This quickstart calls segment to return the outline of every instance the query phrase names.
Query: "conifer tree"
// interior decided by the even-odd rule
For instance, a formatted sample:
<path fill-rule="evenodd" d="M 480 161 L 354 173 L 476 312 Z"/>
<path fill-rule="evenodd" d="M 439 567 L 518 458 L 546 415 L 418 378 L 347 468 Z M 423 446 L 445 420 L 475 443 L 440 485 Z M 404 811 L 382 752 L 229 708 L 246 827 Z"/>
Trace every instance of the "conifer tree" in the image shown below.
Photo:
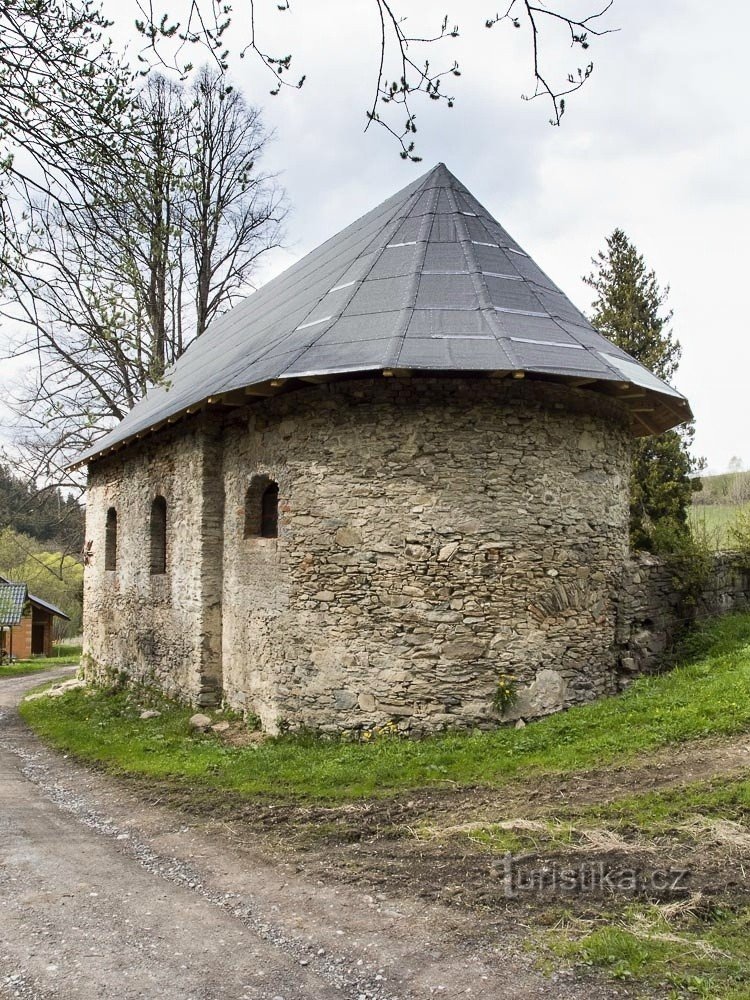
<path fill-rule="evenodd" d="M 606 247 L 592 261 L 595 270 L 583 280 L 596 292 L 591 322 L 607 339 L 627 352 L 661 379 L 671 384 L 681 359 L 681 346 L 670 328 L 672 313 L 666 306 L 669 288 L 661 289 L 653 270 L 648 269 L 643 257 L 619 227 L 607 238 Z M 635 439 L 631 477 L 630 531 L 632 548 L 653 551 L 679 550 L 689 537 L 688 513 L 693 492 L 701 486 L 695 474 L 704 464 L 692 456 L 690 449 L 694 435 L 694 425 L 692 421 L 658 435 Z"/>

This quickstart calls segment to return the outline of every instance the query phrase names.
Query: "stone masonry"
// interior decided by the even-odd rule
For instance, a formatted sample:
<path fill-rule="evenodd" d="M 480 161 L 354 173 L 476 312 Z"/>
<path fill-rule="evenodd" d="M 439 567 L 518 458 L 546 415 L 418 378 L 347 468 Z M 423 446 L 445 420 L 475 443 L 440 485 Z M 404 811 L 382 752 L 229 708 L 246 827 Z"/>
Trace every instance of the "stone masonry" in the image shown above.
<path fill-rule="evenodd" d="M 91 466 L 87 522 L 95 558 L 86 573 L 86 664 L 94 677 L 120 673 L 201 705 L 223 698 L 230 707 L 258 715 L 269 732 L 307 727 L 326 732 L 377 728 L 389 723 L 412 735 L 444 728 L 496 725 L 500 718 L 492 703 L 500 677 L 510 675 L 519 697 L 504 718 L 539 716 L 617 689 L 618 679 L 618 601 L 627 554 L 630 428 L 623 408 L 609 397 L 549 383 L 491 379 L 384 377 L 311 386 L 235 409 L 212 407 Z M 279 485 L 279 538 L 243 537 L 249 482 L 264 475 Z M 167 573 L 150 577 L 148 528 L 151 503 L 159 494 L 167 500 Z M 104 571 L 104 532 L 108 507 L 118 510 L 117 570 Z"/>
<path fill-rule="evenodd" d="M 177 432 L 163 437 L 158 446 L 134 452 L 125 465 L 107 459 L 98 464 L 90 478 L 87 508 L 87 531 L 95 559 L 85 572 L 84 667 L 95 679 L 120 674 L 137 682 L 157 685 L 170 695 L 213 704 L 221 694 L 221 615 L 222 487 L 216 472 L 222 461 L 221 429 L 197 418 Z M 152 500 L 159 495 L 167 499 L 167 574 L 152 576 L 149 570 L 149 519 Z M 118 512 L 117 568 L 111 572 L 104 568 L 106 513 L 111 506 Z"/>
<path fill-rule="evenodd" d="M 711 557 L 704 580 L 698 582 L 697 593 L 686 596 L 683 577 L 684 572 L 678 559 L 659 558 L 645 553 L 633 554 L 623 567 L 618 613 L 617 640 L 620 651 L 619 661 L 622 687 L 641 674 L 657 671 L 663 667 L 676 641 L 693 625 L 711 617 L 750 607 L 750 566 L 741 555 L 724 552 Z"/>

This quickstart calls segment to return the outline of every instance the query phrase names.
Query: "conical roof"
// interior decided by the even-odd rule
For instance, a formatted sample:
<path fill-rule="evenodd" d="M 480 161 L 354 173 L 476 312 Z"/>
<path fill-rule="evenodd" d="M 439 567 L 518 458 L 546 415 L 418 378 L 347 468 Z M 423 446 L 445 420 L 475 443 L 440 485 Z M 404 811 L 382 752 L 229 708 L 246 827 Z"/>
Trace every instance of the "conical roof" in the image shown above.
<path fill-rule="evenodd" d="M 152 389 L 116 427 L 76 461 L 82 463 L 208 403 L 237 402 L 238 395 L 270 395 L 302 380 L 332 379 L 357 373 L 504 373 L 564 381 L 623 396 L 633 411 L 635 433 L 658 433 L 691 417 L 686 399 L 604 338 L 498 222 L 441 163 L 313 251 L 220 318 L 181 357 L 162 385 Z"/>

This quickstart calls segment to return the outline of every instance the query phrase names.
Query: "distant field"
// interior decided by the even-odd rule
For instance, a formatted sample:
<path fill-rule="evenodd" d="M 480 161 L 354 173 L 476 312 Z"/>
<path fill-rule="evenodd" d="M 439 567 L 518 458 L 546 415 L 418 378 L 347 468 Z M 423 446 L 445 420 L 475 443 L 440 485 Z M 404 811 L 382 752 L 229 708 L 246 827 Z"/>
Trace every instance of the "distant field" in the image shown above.
<path fill-rule="evenodd" d="M 734 506 L 750 501 L 750 471 L 741 471 L 701 477 L 702 489 L 695 496 L 694 501 L 696 505 L 729 505 Z"/>
<path fill-rule="evenodd" d="M 725 549 L 733 547 L 728 530 L 740 510 L 750 506 L 750 471 L 740 471 L 701 477 L 702 489 L 694 495 L 693 504 L 690 514 L 690 523 L 696 538 L 707 541 L 713 549 Z"/>
<path fill-rule="evenodd" d="M 729 533 L 729 528 L 741 507 L 725 504 L 712 504 L 710 505 L 694 505 L 690 512 L 690 522 L 692 530 L 697 537 L 708 541 L 712 548 L 723 549 L 732 548 Z"/>
<path fill-rule="evenodd" d="M 53 644 L 52 658 L 73 658 L 80 659 L 82 649 L 80 640 L 75 642 L 62 642 Z"/>

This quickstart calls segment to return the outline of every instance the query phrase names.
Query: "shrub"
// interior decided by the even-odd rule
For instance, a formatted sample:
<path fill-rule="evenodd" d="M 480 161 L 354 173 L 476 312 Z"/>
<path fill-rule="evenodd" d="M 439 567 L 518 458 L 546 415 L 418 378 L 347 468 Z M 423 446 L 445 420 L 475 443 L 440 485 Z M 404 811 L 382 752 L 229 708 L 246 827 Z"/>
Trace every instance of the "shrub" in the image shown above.
<path fill-rule="evenodd" d="M 750 506 L 737 511 L 729 527 L 728 532 L 732 547 L 750 560 Z"/>

